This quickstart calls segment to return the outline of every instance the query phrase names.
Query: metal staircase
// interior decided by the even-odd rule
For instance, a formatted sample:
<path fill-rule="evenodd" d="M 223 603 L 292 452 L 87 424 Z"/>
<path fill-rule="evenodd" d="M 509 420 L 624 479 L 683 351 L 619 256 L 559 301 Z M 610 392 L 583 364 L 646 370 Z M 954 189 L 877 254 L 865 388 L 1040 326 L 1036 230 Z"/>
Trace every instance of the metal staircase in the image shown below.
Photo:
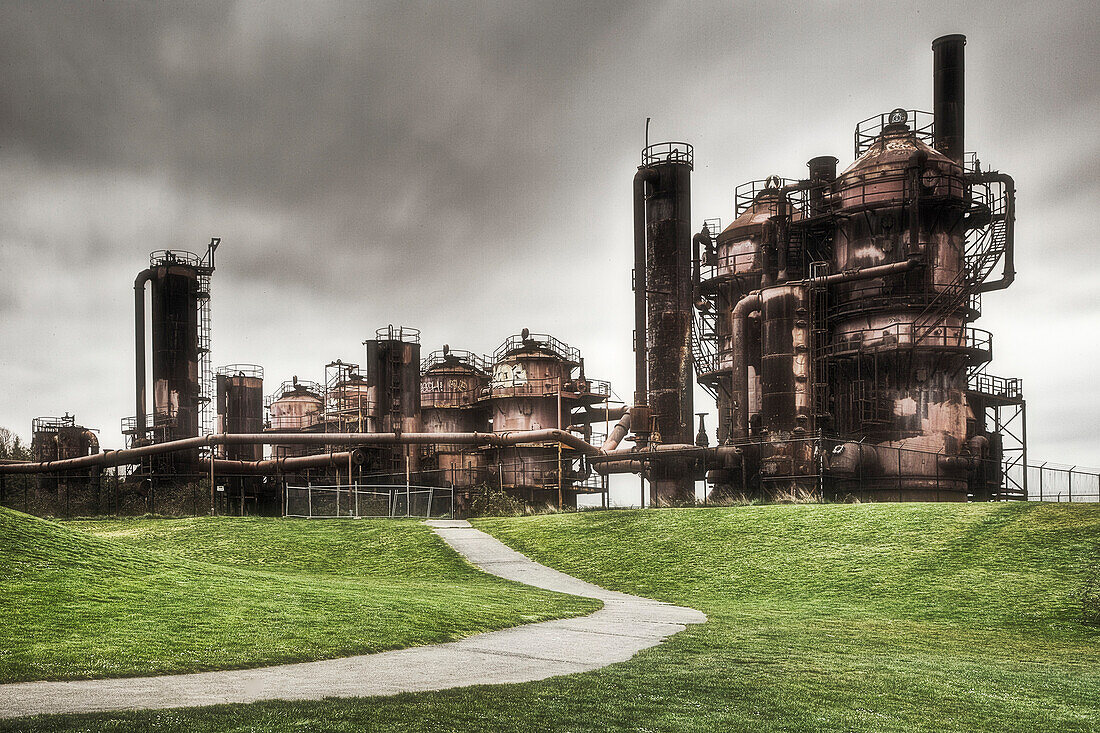
<path fill-rule="evenodd" d="M 965 218 L 971 228 L 967 237 L 964 266 L 954 280 L 938 291 L 914 322 L 914 341 L 918 343 L 949 316 L 959 311 L 968 302 L 977 310 L 982 285 L 988 278 L 1007 251 L 1009 220 L 1012 214 L 1003 183 L 973 183 L 969 185 L 972 201 Z"/>

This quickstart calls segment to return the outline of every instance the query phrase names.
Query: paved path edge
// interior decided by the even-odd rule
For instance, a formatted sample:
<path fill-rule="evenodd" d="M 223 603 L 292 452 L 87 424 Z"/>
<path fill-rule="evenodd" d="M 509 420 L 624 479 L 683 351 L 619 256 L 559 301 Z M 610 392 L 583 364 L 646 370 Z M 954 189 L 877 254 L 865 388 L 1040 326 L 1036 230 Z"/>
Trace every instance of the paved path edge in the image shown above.
<path fill-rule="evenodd" d="M 602 600 L 603 608 L 587 616 L 536 623 L 471 636 L 454 642 L 320 661 L 246 669 L 163 676 L 51 682 L 25 682 L 0 685 L 0 719 L 45 714 L 82 713 L 195 707 L 229 703 L 243 704 L 267 700 L 314 700 L 330 697 L 363 697 L 448 689 L 473 685 L 518 683 L 598 669 L 627 659 L 693 624 L 707 621 L 700 611 L 608 590 L 538 564 L 462 520 L 438 520 L 426 522 L 444 541 L 484 572 L 544 589 Z"/>

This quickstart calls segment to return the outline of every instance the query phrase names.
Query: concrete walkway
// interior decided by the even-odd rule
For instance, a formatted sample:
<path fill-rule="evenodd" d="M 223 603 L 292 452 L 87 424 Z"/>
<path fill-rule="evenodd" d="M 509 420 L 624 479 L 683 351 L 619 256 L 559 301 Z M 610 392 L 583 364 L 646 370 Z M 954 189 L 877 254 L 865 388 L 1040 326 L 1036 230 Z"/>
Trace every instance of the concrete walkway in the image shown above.
<path fill-rule="evenodd" d="M 476 635 L 456 642 L 346 658 L 252 669 L 150 677 L 61 682 L 31 682 L 0 685 L 0 719 L 48 713 L 79 713 L 134 709 L 156 709 L 271 700 L 313 700 L 328 697 L 357 697 L 440 690 L 471 685 L 526 682 L 595 669 L 626 660 L 690 625 L 707 620 L 700 611 L 606 590 L 535 563 L 464 521 L 429 521 L 434 531 L 456 550 L 486 572 L 537 587 L 603 600 L 604 608 L 585 617 L 539 623 Z"/>

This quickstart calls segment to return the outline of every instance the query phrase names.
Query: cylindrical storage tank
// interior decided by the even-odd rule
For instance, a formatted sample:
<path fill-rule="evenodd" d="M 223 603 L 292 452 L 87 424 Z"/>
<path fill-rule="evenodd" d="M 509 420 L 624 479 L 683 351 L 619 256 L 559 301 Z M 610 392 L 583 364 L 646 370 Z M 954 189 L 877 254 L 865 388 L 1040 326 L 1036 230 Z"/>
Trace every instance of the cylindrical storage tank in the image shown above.
<path fill-rule="evenodd" d="M 367 379 L 357 372 L 352 372 L 335 384 L 328 393 L 328 424 L 326 429 L 331 432 L 377 432 L 376 427 L 378 420 L 374 402 L 377 392 L 372 388 Z"/>
<path fill-rule="evenodd" d="M 391 326 L 377 330 L 375 339 L 365 341 L 366 353 L 366 381 L 374 408 L 375 421 L 374 432 L 419 432 L 421 428 L 420 375 L 420 353 L 419 330 L 406 327 Z M 419 451 L 402 446 L 395 446 L 389 450 L 390 468 L 395 472 L 418 471 Z"/>
<path fill-rule="evenodd" d="M 39 462 L 60 460 L 85 456 L 99 452 L 98 438 L 93 431 L 75 423 L 76 418 L 67 414 L 63 417 L 37 417 L 32 422 L 32 441 L 31 450 L 34 461 Z"/>
<path fill-rule="evenodd" d="M 423 430 L 430 433 L 457 432 L 489 432 L 488 403 L 483 401 L 489 382 L 489 376 L 484 359 L 469 352 L 454 352 L 445 346 L 443 351 L 433 352 L 423 362 L 421 380 L 421 403 Z M 458 488 L 469 488 L 485 481 L 486 454 L 475 446 L 436 444 L 433 448 L 440 481 Z"/>
<path fill-rule="evenodd" d="M 43 514 L 51 514 L 67 516 L 93 514 L 100 512 L 98 491 L 90 490 L 89 482 L 98 469 L 38 474 L 36 478 L 37 489 L 33 512 Z M 34 461 L 41 462 L 77 458 L 98 453 L 100 449 L 98 437 L 94 431 L 76 423 L 74 417 L 67 414 L 62 417 L 37 417 L 32 422 L 31 452 Z"/>
<path fill-rule="evenodd" d="M 811 428 L 810 336 L 806 287 L 799 285 L 782 285 L 764 289 L 761 293 L 761 345 L 760 410 L 761 442 L 759 456 L 762 489 L 766 495 L 777 495 L 796 490 L 814 490 L 818 484 L 813 442 L 802 439 L 808 436 Z"/>
<path fill-rule="evenodd" d="M 714 278 L 702 286 L 716 291 L 716 328 L 718 377 L 718 419 L 717 432 L 720 442 L 730 435 L 733 422 L 737 418 L 729 397 L 731 393 L 730 374 L 733 364 L 733 349 L 747 348 L 749 376 L 748 409 L 751 415 L 760 411 L 760 377 L 754 365 L 759 364 L 760 342 L 757 329 L 749 329 L 749 344 L 733 344 L 732 311 L 741 298 L 760 287 L 765 270 L 766 227 L 770 233 L 775 231 L 771 219 L 778 214 L 780 188 L 786 181 L 775 176 L 765 180 L 748 182 L 738 187 L 735 196 L 739 214 L 716 238 L 717 259 Z"/>
<path fill-rule="evenodd" d="M 268 407 L 270 430 L 274 432 L 315 432 L 321 425 L 324 404 L 321 386 L 315 382 L 299 381 L 295 376 L 291 382 L 285 382 L 271 400 Z M 306 455 L 316 451 L 316 446 L 302 445 L 277 445 L 272 447 L 272 454 L 275 458 Z"/>
<path fill-rule="evenodd" d="M 243 433 L 252 434 L 262 432 L 264 425 L 263 368 L 257 365 L 247 364 L 233 364 L 220 367 L 216 370 L 217 433 Z M 233 460 L 255 461 L 263 459 L 263 445 L 224 445 L 223 457 Z"/>
<path fill-rule="evenodd" d="M 576 351 L 548 336 L 525 333 L 511 337 L 495 352 L 490 391 L 493 431 L 498 433 L 568 427 L 571 403 L 560 396 L 570 382 L 571 372 L 578 363 L 579 356 Z M 559 485 L 558 468 L 559 451 L 556 443 L 503 448 L 495 451 L 494 462 L 502 487 L 515 490 L 525 499 L 536 501 L 551 499 L 532 492 L 554 489 Z M 570 484 L 563 475 L 561 485 L 568 489 Z"/>
<path fill-rule="evenodd" d="M 643 152 L 643 167 L 650 172 L 646 201 L 646 258 L 648 399 L 653 414 L 654 428 L 663 443 L 692 444 L 694 440 L 693 373 L 691 347 L 691 326 L 693 311 L 691 204 L 690 178 L 693 167 L 693 149 L 689 144 L 667 142 L 649 146 Z M 683 501 L 694 499 L 694 478 L 674 467 L 671 471 L 655 471 L 651 478 L 652 492 L 659 501 Z"/>
<path fill-rule="evenodd" d="M 804 434 L 810 429 L 809 360 L 809 336 L 806 288 L 799 286 L 779 286 L 766 289 L 761 293 L 761 423 L 770 435 L 788 438 L 794 433 Z"/>
<path fill-rule="evenodd" d="M 859 498 L 894 500 L 966 500 L 966 469 L 957 458 L 966 448 L 966 368 L 985 360 L 988 346 L 975 343 L 973 330 L 966 327 L 968 300 L 950 298 L 965 275 L 965 217 L 968 193 L 961 166 L 929 145 L 907 124 L 908 112 L 896 109 L 865 153 L 842 174 L 836 185 L 840 216 L 831 265 L 834 272 L 917 259 L 923 266 L 902 274 L 841 284 L 831 291 L 835 296 L 829 348 L 835 363 L 833 409 L 839 433 L 860 436 L 877 447 L 879 476 L 860 479 L 853 490 Z"/>
<path fill-rule="evenodd" d="M 905 261 L 918 256 L 927 264 L 923 270 L 882 278 L 855 281 L 835 287 L 838 306 L 861 310 L 880 306 L 893 307 L 903 299 L 912 307 L 920 307 L 938 292 L 954 287 L 964 266 L 965 232 L 963 225 L 967 191 L 960 166 L 925 143 L 906 123 L 907 112 L 895 109 L 888 124 L 863 155 L 844 172 L 836 185 L 841 215 L 833 255 L 833 272 Z"/>
<path fill-rule="evenodd" d="M 201 392 L 199 377 L 198 304 L 198 284 L 197 257 L 190 252 L 154 252 L 151 281 L 152 390 L 153 395 L 154 427 L 170 441 L 199 435 L 199 399 Z"/>

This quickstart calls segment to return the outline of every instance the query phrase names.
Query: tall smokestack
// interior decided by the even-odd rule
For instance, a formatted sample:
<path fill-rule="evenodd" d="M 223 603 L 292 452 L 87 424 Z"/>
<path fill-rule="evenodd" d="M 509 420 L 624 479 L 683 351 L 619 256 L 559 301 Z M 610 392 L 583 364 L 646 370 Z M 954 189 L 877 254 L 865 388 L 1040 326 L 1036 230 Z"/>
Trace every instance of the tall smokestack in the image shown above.
<path fill-rule="evenodd" d="M 964 57 L 965 35 L 953 34 L 936 38 L 932 44 L 934 59 L 934 148 L 961 165 L 964 153 L 964 82 L 965 64 Z"/>

